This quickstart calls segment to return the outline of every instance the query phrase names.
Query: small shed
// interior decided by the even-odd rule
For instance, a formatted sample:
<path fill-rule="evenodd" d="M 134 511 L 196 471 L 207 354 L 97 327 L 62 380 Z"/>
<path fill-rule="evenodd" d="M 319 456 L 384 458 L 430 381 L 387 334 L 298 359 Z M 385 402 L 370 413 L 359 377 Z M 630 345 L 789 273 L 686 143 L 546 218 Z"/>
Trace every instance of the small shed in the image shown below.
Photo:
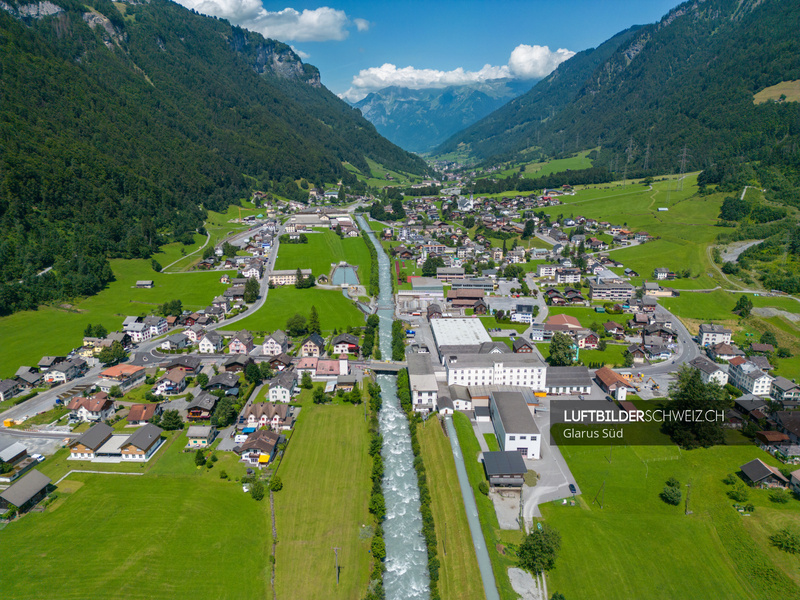
<path fill-rule="evenodd" d="M 37 504 L 40 500 L 46 496 L 51 486 L 51 479 L 35 469 L 34 469 L 0 494 L 0 510 L 6 510 L 10 508 L 15 508 L 20 512 L 24 512 Z"/>
<path fill-rule="evenodd" d="M 152 280 L 140 280 L 136 281 L 136 288 L 145 289 L 153 288 L 154 286 L 154 281 Z"/>
<path fill-rule="evenodd" d="M 524 476 L 527 472 L 527 468 L 520 452 L 516 451 L 496 451 L 494 452 L 484 452 L 483 457 L 484 467 L 491 486 L 496 487 L 522 487 L 524 480 Z"/>

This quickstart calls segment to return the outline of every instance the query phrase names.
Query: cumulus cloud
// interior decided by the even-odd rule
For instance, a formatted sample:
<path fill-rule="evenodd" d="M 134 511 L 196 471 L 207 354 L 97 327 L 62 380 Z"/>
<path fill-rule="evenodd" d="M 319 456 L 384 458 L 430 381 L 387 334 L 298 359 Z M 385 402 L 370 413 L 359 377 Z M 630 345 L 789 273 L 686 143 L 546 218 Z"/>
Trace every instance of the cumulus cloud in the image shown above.
<path fill-rule="evenodd" d="M 501 78 L 524 79 L 539 79 L 549 74 L 560 64 L 576 53 L 562 48 L 552 52 L 547 46 L 529 45 L 521 44 L 512 51 L 507 65 L 495 66 L 487 64 L 478 71 L 469 71 L 459 68 L 449 71 L 443 71 L 431 69 L 418 69 L 411 66 L 400 68 L 388 62 L 381 66 L 362 70 L 353 77 L 351 87 L 340 96 L 352 102 L 362 99 L 369 93 L 391 86 L 405 87 L 410 89 L 441 88 L 456 85 L 468 85 Z"/>
<path fill-rule="evenodd" d="M 341 41 L 349 36 L 351 26 L 355 26 L 358 31 L 366 31 L 369 27 L 369 22 L 363 19 L 351 20 L 344 11 L 326 7 L 322 7 L 311 10 L 305 8 L 302 12 L 289 7 L 279 11 L 269 11 L 264 8 L 260 0 L 176 0 L 182 5 L 201 13 L 226 19 L 247 29 L 258 32 L 267 37 L 283 41 L 307 42 L 312 41 Z"/>

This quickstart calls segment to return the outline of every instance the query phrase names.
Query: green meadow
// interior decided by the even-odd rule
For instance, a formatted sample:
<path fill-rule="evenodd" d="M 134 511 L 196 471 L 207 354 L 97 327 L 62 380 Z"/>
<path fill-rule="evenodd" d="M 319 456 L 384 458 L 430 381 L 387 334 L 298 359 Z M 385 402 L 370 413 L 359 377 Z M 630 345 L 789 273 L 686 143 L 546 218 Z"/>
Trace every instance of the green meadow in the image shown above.
<path fill-rule="evenodd" d="M 316 405 L 305 402 L 278 473 L 285 486 L 274 495 L 278 543 L 276 553 L 276 592 L 278 598 L 306 598 L 357 599 L 363 596 L 369 577 L 372 516 L 368 513 L 372 461 L 368 453 L 368 429 L 363 417 L 364 407 L 348 404 Z M 337 586 L 333 547 L 339 548 L 340 579 Z"/>
<path fill-rule="evenodd" d="M 310 268 L 315 277 L 322 275 L 330 275 L 334 265 L 342 261 L 358 267 L 358 274 L 360 282 L 368 288 L 370 276 L 370 255 L 363 237 L 347 238 L 341 239 L 334 231 L 316 228 L 315 232 L 307 235 L 308 243 L 304 244 L 281 243 L 275 269 L 283 269 Z"/>
<path fill-rule="evenodd" d="M 429 419 L 417 431 L 424 460 L 431 497 L 431 504 L 437 536 L 437 555 L 441 565 L 439 581 L 439 590 L 443 600 L 483 600 L 485 596 L 459 484 L 450 443 L 437 419 Z"/>
<path fill-rule="evenodd" d="M 236 328 L 259 332 L 269 332 L 286 327 L 286 320 L 298 313 L 308 318 L 312 306 L 316 307 L 319 317 L 322 330 L 330 332 L 334 329 L 341 330 L 351 326 L 355 327 L 364 326 L 365 317 L 352 301 L 347 298 L 338 290 L 325 290 L 317 288 L 298 289 L 293 286 L 282 286 L 269 290 L 266 302 L 259 310 L 236 324 Z"/>
<path fill-rule="evenodd" d="M 21 365 L 35 365 L 43 355 L 55 355 L 64 354 L 81 345 L 83 332 L 87 324 L 102 324 L 110 331 L 118 330 L 127 315 L 150 314 L 160 304 L 173 299 L 180 299 L 186 309 L 199 309 L 204 307 L 227 287 L 219 282 L 219 273 L 203 272 L 166 274 L 153 271 L 149 260 L 140 259 L 134 260 L 114 259 L 110 261 L 116 280 L 98 294 L 78 301 L 74 304 L 54 306 L 41 306 L 38 310 L 19 312 L 0 319 L 0 337 L 4 342 L 7 351 L 0 353 L 0 375 L 9 376 Z M 142 279 L 154 280 L 154 287 L 150 289 L 135 289 L 135 282 Z"/>
<path fill-rule="evenodd" d="M 194 454 L 181 452 L 187 440 L 182 434 L 166 450 L 161 449 L 144 470 L 138 465 L 99 465 L 74 461 L 62 466 L 62 461 L 49 459 L 39 468 L 53 478 L 64 468 L 84 468 L 146 472 L 143 476 L 74 473 L 57 486 L 57 499 L 42 513 L 31 513 L 0 531 L 0 565 L 3 575 L 3 597 L 18 599 L 50 597 L 62 599 L 103 598 L 148 599 L 159 598 L 222 598 L 261 599 L 269 593 L 271 534 L 269 501 L 255 502 L 236 481 L 220 479 L 219 471 L 225 467 L 232 478 L 244 473 L 243 464 L 231 462 L 228 453 L 219 453 L 220 459 L 211 469 L 195 467 Z"/>
<path fill-rule="evenodd" d="M 753 445 L 721 446 L 684 452 L 674 446 L 609 446 L 560 446 L 582 492 L 578 506 L 549 503 L 541 507 L 544 520 L 562 534 L 562 548 L 554 570 L 548 573 L 548 591 L 562 593 L 568 598 L 602 599 L 771 598 L 800 598 L 798 576 L 800 557 L 788 555 L 771 547 L 768 538 L 782 523 L 800 524 L 800 502 L 794 499 L 784 506 L 771 503 L 767 490 L 750 490 L 750 500 L 757 508 L 751 516 L 741 516 L 725 493 L 731 489 L 721 481 L 729 473 L 736 473 L 741 465 L 757 457 L 774 466 L 779 463 Z M 688 489 L 690 514 L 686 514 L 684 501 L 678 506 L 669 506 L 658 497 L 667 479 L 674 477 L 680 481 L 684 500 Z"/>

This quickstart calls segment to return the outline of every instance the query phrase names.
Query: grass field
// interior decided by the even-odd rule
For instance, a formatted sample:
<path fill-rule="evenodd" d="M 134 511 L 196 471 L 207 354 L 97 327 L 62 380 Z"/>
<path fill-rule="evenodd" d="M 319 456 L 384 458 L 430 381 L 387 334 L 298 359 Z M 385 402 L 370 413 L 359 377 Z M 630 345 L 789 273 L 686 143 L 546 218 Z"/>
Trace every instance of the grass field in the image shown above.
<path fill-rule="evenodd" d="M 754 95 L 754 103 L 758 104 L 773 100 L 779 100 L 783 95 L 786 101 L 800 101 L 800 80 L 794 80 L 792 81 L 784 81 L 764 89 Z"/>
<path fill-rule="evenodd" d="M 3 573 L 3 597 L 17 599 L 50 597 L 62 599 L 81 598 L 169 599 L 222 598 L 261 599 L 269 593 L 271 532 L 268 501 L 256 502 L 235 482 L 218 478 L 225 459 L 220 459 L 212 469 L 196 469 L 193 454 L 180 452 L 186 440 L 182 435 L 165 452 L 159 449 L 158 464 L 142 477 L 114 475 L 73 474 L 58 486 L 58 498 L 44 513 L 32 513 L 0 531 L 0 567 Z M 140 471 L 139 465 L 99 465 L 70 461 L 69 468 L 125 467 L 121 471 Z M 53 478 L 63 466 L 50 458 L 39 468 Z"/>
<path fill-rule="evenodd" d="M 431 505 L 437 534 L 438 548 L 438 557 L 441 563 L 439 583 L 439 590 L 444 600 L 478 600 L 485 598 L 483 587 L 458 480 L 451 446 L 437 419 L 428 419 L 423 427 L 418 429 L 418 435 L 427 472 L 427 479 L 431 494 L 432 501 Z"/>
<path fill-rule="evenodd" d="M 321 406 L 305 403 L 285 457 L 278 471 L 284 483 L 283 490 L 275 494 L 275 504 L 278 538 L 276 561 L 276 589 L 278 598 L 306 598 L 359 599 L 364 593 L 368 579 L 370 560 L 370 536 L 362 535 L 362 526 L 373 522 L 367 510 L 372 462 L 368 452 L 368 432 L 363 417 L 363 407 L 342 404 Z M 339 547 L 338 560 L 341 567 L 341 578 L 337 587 L 333 547 Z"/>
<path fill-rule="evenodd" d="M 611 366 L 623 366 L 624 362 L 624 353 L 627 347 L 626 345 L 609 343 L 604 351 L 593 349 L 581 349 L 579 352 L 579 361 L 586 365 L 593 363 L 601 363 Z M 549 342 L 545 343 L 537 343 L 536 346 L 545 360 L 549 355 Z"/>
<path fill-rule="evenodd" d="M 10 376 L 20 365 L 35 365 L 43 355 L 61 355 L 81 345 L 83 332 L 87 324 L 103 324 L 110 332 L 119 329 L 126 315 L 148 314 L 160 304 L 173 299 L 181 299 L 184 308 L 197 309 L 204 307 L 227 287 L 219 282 L 219 273 L 205 272 L 178 274 L 164 274 L 153 271 L 148 260 L 129 260 L 115 259 L 110 261 L 116 280 L 98 294 L 82 300 L 68 307 L 41 306 L 38 311 L 26 311 L 0 318 L 0 337 L 8 347 L 14 347 L 14 352 L 0 352 L 0 376 Z M 141 278 L 155 281 L 152 289 L 135 289 L 135 282 Z"/>
<path fill-rule="evenodd" d="M 281 244 L 275 269 L 283 269 L 310 268 L 316 277 L 323 274 L 328 275 L 332 272 L 332 264 L 337 264 L 342 261 L 359 267 L 358 272 L 359 279 L 362 284 L 369 287 L 370 270 L 370 255 L 363 237 L 341 239 L 333 232 L 329 230 L 316 230 L 317 232 L 307 235 L 308 244 Z"/>
<path fill-rule="evenodd" d="M 773 561 L 776 552 L 764 537 L 775 531 L 775 514 L 796 523 L 800 520 L 800 502 L 793 500 L 782 506 L 770 503 L 767 490 L 751 490 L 750 499 L 757 507 L 752 517 L 743 517 L 733 509 L 722 479 L 756 456 L 771 465 L 777 462 L 753 445 L 723 446 L 685 452 L 674 446 L 615 446 L 611 455 L 608 447 L 561 445 L 562 452 L 583 492 L 579 506 L 571 507 L 552 502 L 541 507 L 544 519 L 562 533 L 562 549 L 555 569 L 548 574 L 548 591 L 585 599 L 742 598 L 799 598 L 800 589 L 789 577 L 797 577 L 800 558 L 781 554 Z M 666 480 L 675 476 L 681 483 L 685 498 L 687 483 L 691 483 L 690 507 L 693 513 L 685 516 L 683 504 L 673 508 L 658 498 Z M 593 501 L 596 496 L 604 507 Z"/>
<path fill-rule="evenodd" d="M 482 464 L 478 462 L 477 457 L 481 450 L 468 419 L 463 413 L 456 412 L 453 416 L 453 422 L 462 452 L 468 477 L 474 494 L 482 531 L 484 536 L 500 598 L 504 600 L 516 600 L 518 596 L 511 586 L 507 569 L 518 566 L 512 549 L 522 541 L 522 531 L 500 530 L 492 501 L 478 490 L 479 483 L 486 480 L 485 473 Z M 571 597 L 580 598 L 579 593 Z"/>
<path fill-rule="evenodd" d="M 237 330 L 242 328 L 258 332 L 268 332 L 285 328 L 287 319 L 298 313 L 308 318 L 312 306 L 316 307 L 323 331 L 331 331 L 335 328 L 341 330 L 351 326 L 364 326 L 365 318 L 358 308 L 338 290 L 325 290 L 314 288 L 301 290 L 290 285 L 269 290 L 267 300 L 260 310 L 237 324 Z"/>

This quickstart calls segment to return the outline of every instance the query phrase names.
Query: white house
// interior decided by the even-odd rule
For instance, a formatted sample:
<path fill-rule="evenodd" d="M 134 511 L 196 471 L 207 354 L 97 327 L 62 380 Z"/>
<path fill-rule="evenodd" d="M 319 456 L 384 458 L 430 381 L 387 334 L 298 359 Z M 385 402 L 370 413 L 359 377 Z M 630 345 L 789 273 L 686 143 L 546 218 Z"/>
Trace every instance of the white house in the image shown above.
<path fill-rule="evenodd" d="M 282 330 L 276 330 L 275 332 L 267 336 L 266 337 L 263 343 L 262 354 L 269 356 L 277 356 L 287 351 L 288 349 L 288 337 Z"/>
<path fill-rule="evenodd" d="M 744 392 L 758 396 L 769 396 L 771 392 L 773 378 L 758 368 L 755 364 L 740 357 L 737 357 L 730 361 L 729 374 L 730 382 L 736 387 Z"/>
<path fill-rule="evenodd" d="M 731 339 L 732 331 L 720 325 L 712 324 L 701 324 L 699 328 L 699 342 L 701 346 L 707 347 L 722 343 L 725 344 L 731 344 Z"/>
<path fill-rule="evenodd" d="M 526 401 L 522 394 L 518 392 L 491 392 L 490 397 L 489 410 L 494 430 L 501 450 L 506 451 L 516 451 L 529 459 L 539 459 L 541 455 L 541 434 L 532 416 Z"/>
<path fill-rule="evenodd" d="M 704 383 L 708 383 L 712 381 L 716 383 L 721 387 L 726 385 L 729 379 L 727 371 L 721 365 L 701 356 L 689 362 L 692 367 L 699 369 L 701 378 Z"/>
<path fill-rule="evenodd" d="M 269 386 L 269 401 L 275 403 L 286 403 L 290 402 L 297 383 L 297 379 L 295 371 L 287 369 L 278 373 Z"/>
<path fill-rule="evenodd" d="M 207 332 L 204 337 L 200 341 L 198 347 L 198 352 L 205 354 L 212 354 L 221 352 L 224 345 L 224 341 L 221 335 L 212 330 Z"/>
<path fill-rule="evenodd" d="M 409 380 L 412 397 L 412 405 L 415 411 L 430 411 L 436 405 L 439 387 L 434 374 L 430 355 L 413 353 L 408 356 L 408 364 Z"/>

